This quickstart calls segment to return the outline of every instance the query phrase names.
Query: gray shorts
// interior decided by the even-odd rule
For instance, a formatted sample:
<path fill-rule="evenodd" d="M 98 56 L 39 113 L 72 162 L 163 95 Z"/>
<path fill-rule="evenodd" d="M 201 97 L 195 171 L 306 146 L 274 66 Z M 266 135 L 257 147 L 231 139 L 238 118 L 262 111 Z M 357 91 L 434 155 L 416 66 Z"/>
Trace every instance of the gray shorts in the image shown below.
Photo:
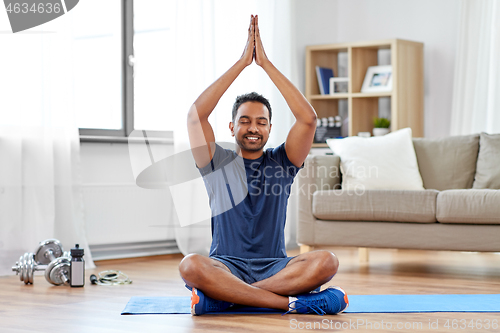
<path fill-rule="evenodd" d="M 248 259 L 224 255 L 214 255 L 209 257 L 222 263 L 228 267 L 231 273 L 243 281 L 249 284 L 266 279 L 276 274 L 284 268 L 293 257 L 277 258 L 252 258 Z"/>

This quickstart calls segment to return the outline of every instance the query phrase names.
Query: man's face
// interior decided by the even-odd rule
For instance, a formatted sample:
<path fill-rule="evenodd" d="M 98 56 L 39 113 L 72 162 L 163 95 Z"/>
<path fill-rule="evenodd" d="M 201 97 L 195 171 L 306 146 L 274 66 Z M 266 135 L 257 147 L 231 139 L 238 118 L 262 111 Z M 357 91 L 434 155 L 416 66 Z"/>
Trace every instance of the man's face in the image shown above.
<path fill-rule="evenodd" d="M 242 150 L 253 151 L 258 151 L 262 149 L 268 140 L 271 127 L 269 120 L 269 113 L 266 106 L 259 102 L 245 102 L 239 106 L 235 120 L 229 124 L 230 129 L 237 143 Z"/>

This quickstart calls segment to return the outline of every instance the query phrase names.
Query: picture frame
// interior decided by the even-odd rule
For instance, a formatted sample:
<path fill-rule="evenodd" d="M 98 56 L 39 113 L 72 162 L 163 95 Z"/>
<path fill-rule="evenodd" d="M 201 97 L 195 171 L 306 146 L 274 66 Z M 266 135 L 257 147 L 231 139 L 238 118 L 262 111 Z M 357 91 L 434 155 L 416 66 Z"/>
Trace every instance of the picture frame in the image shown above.
<path fill-rule="evenodd" d="M 361 90 L 362 93 L 377 92 L 388 92 L 392 91 L 392 65 L 386 65 L 384 66 L 370 66 L 367 70 L 363 83 Z"/>
<path fill-rule="evenodd" d="M 349 78 L 347 77 L 334 77 L 330 78 L 330 89 L 329 94 L 331 95 L 344 93 L 348 93 L 348 86 Z"/>

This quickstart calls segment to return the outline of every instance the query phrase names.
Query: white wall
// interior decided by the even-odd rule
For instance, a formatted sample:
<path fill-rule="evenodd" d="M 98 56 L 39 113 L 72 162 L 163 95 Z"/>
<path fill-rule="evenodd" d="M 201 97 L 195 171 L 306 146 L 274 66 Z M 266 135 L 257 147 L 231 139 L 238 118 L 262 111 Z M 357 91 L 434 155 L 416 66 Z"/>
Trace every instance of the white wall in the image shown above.
<path fill-rule="evenodd" d="M 294 18 L 292 21 L 294 28 L 293 33 L 295 37 L 293 53 L 296 52 L 296 61 L 298 84 L 298 88 L 305 94 L 305 47 L 308 45 L 332 43 L 337 43 L 337 22 L 338 0 L 293 0 L 294 5 L 293 8 Z"/>
<path fill-rule="evenodd" d="M 295 0 L 295 20 L 296 50 L 301 53 L 298 59 L 300 86 L 304 92 L 304 49 L 306 45 L 395 38 L 414 40 L 424 43 L 425 124 L 424 129 L 426 138 L 449 136 L 455 58 L 458 30 L 459 1 L 452 0 L 315 0 Z"/>

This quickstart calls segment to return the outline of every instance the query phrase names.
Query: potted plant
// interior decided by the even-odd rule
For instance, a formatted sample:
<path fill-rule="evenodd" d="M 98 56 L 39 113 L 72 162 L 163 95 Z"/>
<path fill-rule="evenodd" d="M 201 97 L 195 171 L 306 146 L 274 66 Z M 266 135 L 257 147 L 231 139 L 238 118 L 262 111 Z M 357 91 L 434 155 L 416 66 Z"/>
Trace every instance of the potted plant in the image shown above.
<path fill-rule="evenodd" d="M 374 118 L 373 124 L 374 122 L 373 135 L 376 136 L 381 136 L 386 134 L 390 132 L 389 128 L 391 123 L 389 119 L 385 118 Z"/>

